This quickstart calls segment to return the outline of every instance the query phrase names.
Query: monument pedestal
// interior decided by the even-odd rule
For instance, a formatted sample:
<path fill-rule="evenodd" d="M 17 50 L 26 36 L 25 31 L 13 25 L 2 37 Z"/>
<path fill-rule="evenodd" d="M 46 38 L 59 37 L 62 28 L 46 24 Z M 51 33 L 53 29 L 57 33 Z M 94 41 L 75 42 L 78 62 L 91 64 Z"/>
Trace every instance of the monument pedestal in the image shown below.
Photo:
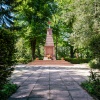
<path fill-rule="evenodd" d="M 44 48 L 44 60 L 56 60 L 55 55 L 55 49 L 52 35 L 52 30 L 53 29 L 49 28 L 47 30 L 46 42 Z"/>

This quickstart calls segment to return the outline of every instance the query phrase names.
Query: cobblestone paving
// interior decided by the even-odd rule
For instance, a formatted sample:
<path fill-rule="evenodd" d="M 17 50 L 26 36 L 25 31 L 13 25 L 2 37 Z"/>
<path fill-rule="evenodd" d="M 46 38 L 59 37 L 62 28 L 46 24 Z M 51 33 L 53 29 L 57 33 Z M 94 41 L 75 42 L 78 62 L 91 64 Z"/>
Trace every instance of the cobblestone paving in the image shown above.
<path fill-rule="evenodd" d="M 16 66 L 16 68 L 11 78 L 11 81 L 19 86 L 18 90 L 7 100 L 93 100 L 93 99 L 86 91 L 82 89 L 80 85 L 81 83 L 82 82 L 86 80 L 88 75 L 89 75 L 89 70 L 88 68 L 81 65 L 67 66 L 32 66 L 18 65 L 20 66 Z"/>

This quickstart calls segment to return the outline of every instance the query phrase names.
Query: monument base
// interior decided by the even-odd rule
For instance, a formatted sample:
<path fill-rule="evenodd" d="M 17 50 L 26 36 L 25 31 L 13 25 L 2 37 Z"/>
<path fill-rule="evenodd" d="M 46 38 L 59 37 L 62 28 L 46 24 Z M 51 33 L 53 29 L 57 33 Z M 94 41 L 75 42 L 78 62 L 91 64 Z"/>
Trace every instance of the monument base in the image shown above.
<path fill-rule="evenodd" d="M 74 65 L 69 62 L 64 60 L 36 60 L 34 61 L 33 61 L 27 64 L 29 65 L 33 65 L 31 66 L 37 65 L 41 66 L 44 65 L 42 66 L 47 65 L 54 65 L 52 66 L 56 65 L 61 66 L 59 65 L 66 66 L 70 66 Z"/>
<path fill-rule="evenodd" d="M 50 58 L 46 57 L 45 56 L 43 60 L 56 60 L 56 58 L 54 57 Z"/>
<path fill-rule="evenodd" d="M 53 59 L 48 59 L 48 57 L 44 57 L 43 61 L 44 60 L 51 60 Z"/>

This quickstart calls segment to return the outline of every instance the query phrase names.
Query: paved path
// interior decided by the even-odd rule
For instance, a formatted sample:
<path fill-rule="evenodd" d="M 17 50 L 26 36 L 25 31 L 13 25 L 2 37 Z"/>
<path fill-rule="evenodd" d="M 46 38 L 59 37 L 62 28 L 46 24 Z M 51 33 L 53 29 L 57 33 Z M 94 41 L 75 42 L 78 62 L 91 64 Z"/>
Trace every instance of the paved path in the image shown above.
<path fill-rule="evenodd" d="M 83 65 L 79 66 L 81 65 L 67 66 L 68 67 L 64 66 L 32 66 L 18 65 L 20 66 L 16 66 L 16 69 L 13 74 L 11 78 L 12 82 L 16 83 L 19 87 L 16 93 L 15 93 L 8 99 L 11 100 L 93 100 L 93 99 L 86 91 L 82 89 L 80 85 L 81 83 L 82 82 L 86 80 L 88 75 L 89 75 L 89 69 Z"/>

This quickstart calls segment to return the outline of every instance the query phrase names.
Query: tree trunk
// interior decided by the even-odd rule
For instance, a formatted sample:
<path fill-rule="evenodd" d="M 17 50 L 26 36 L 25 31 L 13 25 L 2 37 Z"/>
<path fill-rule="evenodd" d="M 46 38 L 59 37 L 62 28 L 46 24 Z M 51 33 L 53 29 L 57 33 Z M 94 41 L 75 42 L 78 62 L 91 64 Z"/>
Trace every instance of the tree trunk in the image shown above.
<path fill-rule="evenodd" d="M 40 48 L 38 45 L 37 49 L 38 53 L 38 57 L 41 57 Z"/>
<path fill-rule="evenodd" d="M 76 51 L 76 48 L 75 51 L 73 46 L 70 46 L 70 57 L 73 58 L 74 58 L 74 55 Z"/>
<path fill-rule="evenodd" d="M 57 58 L 57 46 L 58 40 L 57 33 L 56 35 L 56 60 Z"/>
<path fill-rule="evenodd" d="M 36 59 L 35 58 L 35 54 L 36 44 L 36 39 L 32 39 L 31 41 L 30 39 L 31 46 L 32 56 L 32 60 Z"/>

